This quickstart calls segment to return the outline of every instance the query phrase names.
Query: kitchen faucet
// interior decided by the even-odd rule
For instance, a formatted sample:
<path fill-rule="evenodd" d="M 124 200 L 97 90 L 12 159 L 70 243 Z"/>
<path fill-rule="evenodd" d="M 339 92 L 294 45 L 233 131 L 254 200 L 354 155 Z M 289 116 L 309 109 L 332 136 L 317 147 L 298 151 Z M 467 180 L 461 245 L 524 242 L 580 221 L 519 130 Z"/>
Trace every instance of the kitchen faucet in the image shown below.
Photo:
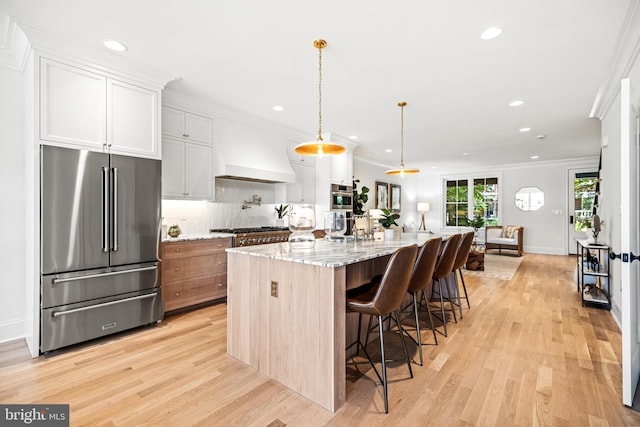
<path fill-rule="evenodd" d="M 243 210 L 249 208 L 251 208 L 252 207 L 248 205 L 256 205 L 260 206 L 261 204 L 261 197 L 260 197 L 257 195 L 253 195 L 251 200 L 247 201 L 248 200 L 244 200 L 242 204 L 242 208 Z"/>

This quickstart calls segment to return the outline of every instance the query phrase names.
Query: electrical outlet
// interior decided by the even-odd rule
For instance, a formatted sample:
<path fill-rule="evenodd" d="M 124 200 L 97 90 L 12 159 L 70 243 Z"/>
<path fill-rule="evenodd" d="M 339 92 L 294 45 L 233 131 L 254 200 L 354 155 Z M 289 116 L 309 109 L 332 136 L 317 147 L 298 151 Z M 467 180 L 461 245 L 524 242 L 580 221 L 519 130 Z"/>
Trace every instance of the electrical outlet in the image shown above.
<path fill-rule="evenodd" d="M 278 296 L 278 282 L 274 281 L 271 281 L 271 296 L 277 298 Z"/>

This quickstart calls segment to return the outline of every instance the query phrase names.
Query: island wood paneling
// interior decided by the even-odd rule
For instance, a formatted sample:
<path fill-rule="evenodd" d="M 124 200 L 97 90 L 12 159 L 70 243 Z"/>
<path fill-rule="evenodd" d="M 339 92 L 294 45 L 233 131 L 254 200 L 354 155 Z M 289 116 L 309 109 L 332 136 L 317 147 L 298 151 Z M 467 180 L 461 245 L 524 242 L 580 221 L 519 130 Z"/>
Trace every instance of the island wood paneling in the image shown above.
<path fill-rule="evenodd" d="M 337 410 L 345 402 L 345 267 L 331 268 L 281 261 L 230 252 L 228 260 L 228 324 L 227 349 L 229 354 L 331 411 Z M 271 295 L 271 282 L 277 282 L 277 298 Z"/>

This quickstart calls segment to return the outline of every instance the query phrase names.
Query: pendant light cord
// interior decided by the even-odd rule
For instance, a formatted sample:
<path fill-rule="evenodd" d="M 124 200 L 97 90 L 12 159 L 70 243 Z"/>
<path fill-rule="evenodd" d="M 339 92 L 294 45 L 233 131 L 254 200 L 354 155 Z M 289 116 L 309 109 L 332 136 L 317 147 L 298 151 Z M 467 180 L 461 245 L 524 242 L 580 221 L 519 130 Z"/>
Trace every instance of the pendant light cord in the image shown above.
<path fill-rule="evenodd" d="M 401 108 L 401 160 L 400 164 L 401 168 L 404 168 L 404 105 L 407 103 L 402 102 L 398 104 Z"/>
<path fill-rule="evenodd" d="M 318 48 L 319 56 L 319 72 L 318 91 L 319 95 L 318 100 L 319 98 L 318 107 L 319 105 L 318 112 L 318 120 L 319 118 L 318 132 L 317 141 L 323 141 L 321 134 L 322 134 L 322 48 Z"/>

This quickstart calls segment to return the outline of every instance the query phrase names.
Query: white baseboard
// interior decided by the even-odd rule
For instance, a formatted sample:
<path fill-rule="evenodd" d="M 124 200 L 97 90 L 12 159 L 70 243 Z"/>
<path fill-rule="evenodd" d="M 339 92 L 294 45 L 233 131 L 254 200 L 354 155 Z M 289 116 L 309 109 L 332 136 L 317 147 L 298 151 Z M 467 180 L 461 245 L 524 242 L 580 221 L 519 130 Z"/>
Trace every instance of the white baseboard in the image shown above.
<path fill-rule="evenodd" d="M 536 247 L 524 246 L 524 250 L 525 254 L 528 253 L 546 254 L 551 255 L 566 255 L 565 251 L 562 247 L 562 249 L 553 247 Z"/>
<path fill-rule="evenodd" d="M 24 319 L 13 319 L 1 322 L 0 323 L 0 343 L 14 340 L 24 338 L 25 334 L 25 324 Z"/>

